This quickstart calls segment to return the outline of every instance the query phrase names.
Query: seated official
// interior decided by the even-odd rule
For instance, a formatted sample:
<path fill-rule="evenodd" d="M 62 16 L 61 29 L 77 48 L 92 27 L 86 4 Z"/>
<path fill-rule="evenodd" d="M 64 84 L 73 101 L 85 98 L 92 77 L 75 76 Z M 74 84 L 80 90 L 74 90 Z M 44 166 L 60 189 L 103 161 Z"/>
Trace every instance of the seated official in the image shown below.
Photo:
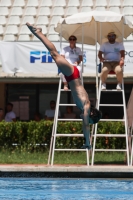
<path fill-rule="evenodd" d="M 71 35 L 71 37 L 70 35 L 68 39 L 69 41 L 69 46 L 67 46 L 62 49 L 61 56 L 63 56 L 68 62 L 74 66 L 76 66 L 78 69 L 80 73 L 80 77 L 81 75 L 81 71 L 82 71 L 80 66 L 79 65 L 82 61 L 82 59 L 83 61 L 82 52 L 80 48 L 76 46 L 77 37 L 73 35 Z M 68 83 L 64 75 L 61 72 L 60 77 L 61 77 L 64 84 L 64 90 L 68 90 Z"/>
<path fill-rule="evenodd" d="M 12 121 L 16 122 L 16 115 L 13 111 L 13 104 L 12 103 L 8 103 L 6 107 L 7 112 L 5 116 L 5 121 L 8 122 L 14 122 Z"/>
<path fill-rule="evenodd" d="M 112 29 L 107 35 L 108 42 L 106 42 L 100 46 L 100 50 L 99 51 L 98 56 L 100 60 L 100 62 L 103 62 L 103 67 L 101 72 L 101 76 L 100 77 L 102 82 L 102 86 L 101 89 L 104 90 L 106 89 L 106 81 L 108 73 L 112 70 L 115 72 L 117 79 L 117 83 L 118 81 L 116 88 L 117 90 L 121 90 L 121 86 L 123 78 L 123 70 L 125 54 L 125 50 L 123 44 L 116 41 L 117 36 L 115 32 Z"/>
<path fill-rule="evenodd" d="M 45 112 L 45 114 L 44 119 L 47 120 L 53 120 L 54 118 L 55 113 L 56 103 L 54 100 L 51 100 L 50 103 L 50 109 L 47 109 Z M 59 118 L 61 115 L 59 110 L 58 115 Z"/>
<path fill-rule="evenodd" d="M 2 108 L 0 108 L 0 123 L 3 119 L 4 121 L 4 112 Z"/>

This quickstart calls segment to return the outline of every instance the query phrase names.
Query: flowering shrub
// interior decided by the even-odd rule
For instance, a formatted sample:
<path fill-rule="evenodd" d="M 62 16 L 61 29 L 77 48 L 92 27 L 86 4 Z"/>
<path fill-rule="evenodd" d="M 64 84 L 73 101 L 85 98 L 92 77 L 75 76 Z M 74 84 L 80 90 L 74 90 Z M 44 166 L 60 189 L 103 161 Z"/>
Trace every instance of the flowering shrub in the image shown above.
<path fill-rule="evenodd" d="M 32 121 L 28 122 L 21 122 L 19 121 L 10 123 L 6 122 L 0 122 L 0 150 L 3 149 L 15 150 L 16 149 L 21 151 L 24 150 L 31 152 L 34 151 L 44 151 L 47 149 L 49 149 L 52 131 L 53 122 L 51 121 L 45 121 L 43 120 L 39 122 Z M 96 148 L 105 148 L 103 149 L 110 148 L 108 149 L 114 148 L 118 149 L 125 148 L 126 142 L 125 143 L 125 138 L 105 137 L 98 137 L 96 143 Z M 123 126 L 121 122 L 99 122 L 98 125 L 98 131 L 96 131 L 100 134 L 124 134 L 125 132 L 124 126 Z M 84 141 L 85 140 L 81 137 L 56 137 L 56 148 L 79 148 L 83 145 Z M 81 134 L 82 132 L 82 122 L 58 122 L 57 133 L 72 134 Z"/>

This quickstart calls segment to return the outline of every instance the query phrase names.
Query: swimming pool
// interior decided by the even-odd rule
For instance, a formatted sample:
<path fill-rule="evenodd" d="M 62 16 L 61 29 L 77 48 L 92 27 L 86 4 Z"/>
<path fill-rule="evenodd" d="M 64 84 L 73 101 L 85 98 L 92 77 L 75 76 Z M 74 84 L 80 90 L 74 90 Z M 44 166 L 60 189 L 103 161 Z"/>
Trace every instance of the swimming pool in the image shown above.
<path fill-rule="evenodd" d="M 73 179 L 43 178 L 0 178 L 0 199 L 3 200 L 132 200 L 133 198 L 133 180 L 117 179 Z"/>

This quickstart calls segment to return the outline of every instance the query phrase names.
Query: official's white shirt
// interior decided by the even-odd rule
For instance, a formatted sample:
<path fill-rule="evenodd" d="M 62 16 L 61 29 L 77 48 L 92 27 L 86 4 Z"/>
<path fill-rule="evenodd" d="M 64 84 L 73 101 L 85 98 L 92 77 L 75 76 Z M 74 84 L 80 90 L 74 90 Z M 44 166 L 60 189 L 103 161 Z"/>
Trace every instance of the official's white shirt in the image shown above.
<path fill-rule="evenodd" d="M 54 117 L 55 113 L 55 110 L 52 110 L 50 109 L 45 111 L 45 116 L 50 117 Z M 60 111 L 59 111 L 58 115 L 60 118 L 61 114 L 60 116 Z"/>
<path fill-rule="evenodd" d="M 6 113 L 5 120 L 7 122 L 12 122 L 13 120 L 12 119 L 16 118 L 16 116 L 14 112 L 13 111 L 9 111 L 11 112 Z"/>
<path fill-rule="evenodd" d="M 78 61 L 79 61 L 79 56 L 82 55 L 82 52 L 80 48 L 78 47 L 77 47 L 73 49 L 70 48 L 70 46 L 66 46 L 68 47 L 64 47 L 61 53 L 61 55 L 64 55 L 66 60 L 71 64 L 73 64 Z"/>
<path fill-rule="evenodd" d="M 103 52 L 104 56 L 104 59 L 110 61 L 120 61 L 121 56 L 120 53 L 121 50 L 125 50 L 123 44 L 118 42 L 113 43 L 115 44 L 108 43 L 110 42 L 106 42 L 100 46 L 100 51 Z"/>

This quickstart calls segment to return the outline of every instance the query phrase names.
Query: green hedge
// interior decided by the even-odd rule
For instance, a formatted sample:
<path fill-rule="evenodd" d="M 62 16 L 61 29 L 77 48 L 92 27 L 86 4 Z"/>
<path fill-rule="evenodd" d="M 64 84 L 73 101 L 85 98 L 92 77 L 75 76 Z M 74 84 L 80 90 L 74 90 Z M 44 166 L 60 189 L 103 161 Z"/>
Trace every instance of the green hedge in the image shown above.
<path fill-rule="evenodd" d="M 0 150 L 4 149 L 13 150 L 13 149 L 31 151 L 29 152 L 36 151 L 44 151 L 49 148 L 52 130 L 53 122 L 51 121 L 45 121 L 43 120 L 39 122 L 32 121 L 30 122 L 19 122 L 14 123 L 0 122 Z M 97 148 L 114 148 L 118 149 L 125 148 L 126 143 L 125 142 L 125 138 L 118 138 L 112 137 L 114 138 L 103 137 L 105 138 L 97 138 L 96 147 Z M 125 129 L 121 122 L 99 122 L 98 125 L 98 133 L 100 134 L 107 133 L 116 134 L 123 134 L 125 133 Z M 84 141 L 85 140 L 81 137 L 57 137 L 56 142 L 56 148 L 79 148 L 83 145 Z M 82 122 L 59 122 L 58 125 L 57 132 L 60 133 L 69 133 L 78 134 L 82 133 Z"/>

